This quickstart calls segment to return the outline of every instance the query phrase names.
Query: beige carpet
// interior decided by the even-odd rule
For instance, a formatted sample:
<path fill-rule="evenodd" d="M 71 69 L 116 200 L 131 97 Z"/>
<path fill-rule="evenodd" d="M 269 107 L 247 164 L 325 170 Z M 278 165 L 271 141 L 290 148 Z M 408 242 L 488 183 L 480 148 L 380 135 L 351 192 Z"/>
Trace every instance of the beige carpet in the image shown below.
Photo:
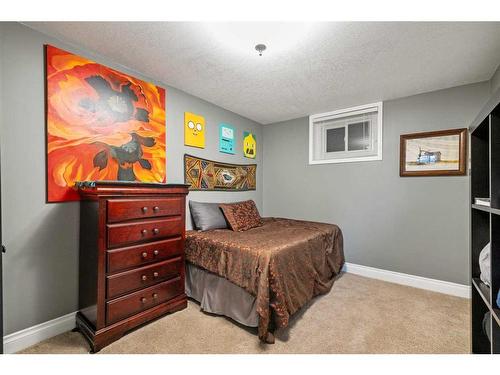
<path fill-rule="evenodd" d="M 338 353 L 469 353 L 469 304 L 468 300 L 344 273 L 337 281 L 329 294 L 317 298 L 295 316 L 288 328 L 278 332 L 275 345 L 260 344 L 254 330 L 245 328 L 223 317 L 202 313 L 197 304 L 190 301 L 187 309 L 162 318 L 127 335 L 104 349 L 99 353 Z M 89 349 L 86 342 L 79 333 L 67 332 L 25 350 L 21 353 L 86 353 Z"/>

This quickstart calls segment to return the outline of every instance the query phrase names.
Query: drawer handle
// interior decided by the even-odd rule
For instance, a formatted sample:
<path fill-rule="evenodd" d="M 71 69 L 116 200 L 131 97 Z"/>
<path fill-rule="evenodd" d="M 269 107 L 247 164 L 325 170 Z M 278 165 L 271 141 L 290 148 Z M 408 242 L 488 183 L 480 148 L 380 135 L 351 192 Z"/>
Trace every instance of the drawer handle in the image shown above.
<path fill-rule="evenodd" d="M 159 233 L 159 229 L 158 228 L 154 228 L 153 231 L 154 234 L 158 234 Z"/>
<path fill-rule="evenodd" d="M 147 230 L 146 229 L 142 229 L 144 230 L 141 230 L 142 235 L 146 235 L 147 234 Z"/>
<path fill-rule="evenodd" d="M 154 256 L 157 256 L 159 254 L 159 250 L 154 250 L 153 254 L 154 252 Z"/>
<path fill-rule="evenodd" d="M 147 207 L 142 207 L 142 209 L 143 213 L 147 213 L 148 209 Z"/>
<path fill-rule="evenodd" d="M 148 253 L 146 252 L 144 252 L 141 254 L 143 259 L 146 259 L 148 255 Z"/>
<path fill-rule="evenodd" d="M 154 278 L 156 278 L 160 275 L 159 274 L 158 272 L 154 272 L 153 275 Z"/>
<path fill-rule="evenodd" d="M 148 300 L 144 297 L 143 298 L 142 296 L 141 301 L 144 305 L 147 301 Z"/>
<path fill-rule="evenodd" d="M 155 293 L 152 295 L 153 299 L 157 299 L 158 298 L 158 294 L 156 293 Z"/>
<path fill-rule="evenodd" d="M 157 206 L 153 207 L 153 211 L 156 212 L 160 211 L 159 210 L 159 208 L 160 207 Z"/>
<path fill-rule="evenodd" d="M 146 275 L 142 275 L 141 277 L 142 281 L 146 281 L 147 280 L 147 276 Z"/>

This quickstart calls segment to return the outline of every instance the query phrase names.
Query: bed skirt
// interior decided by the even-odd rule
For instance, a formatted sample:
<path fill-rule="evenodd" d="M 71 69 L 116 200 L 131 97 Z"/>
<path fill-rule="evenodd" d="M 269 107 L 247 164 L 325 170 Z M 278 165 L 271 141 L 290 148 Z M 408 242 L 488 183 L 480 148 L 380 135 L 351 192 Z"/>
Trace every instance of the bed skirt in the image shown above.
<path fill-rule="evenodd" d="M 258 315 L 256 311 L 256 298 L 243 289 L 224 278 L 207 271 L 186 261 L 186 292 L 187 296 L 199 302 L 202 310 L 214 314 L 226 316 L 245 326 L 254 327 L 258 327 Z"/>

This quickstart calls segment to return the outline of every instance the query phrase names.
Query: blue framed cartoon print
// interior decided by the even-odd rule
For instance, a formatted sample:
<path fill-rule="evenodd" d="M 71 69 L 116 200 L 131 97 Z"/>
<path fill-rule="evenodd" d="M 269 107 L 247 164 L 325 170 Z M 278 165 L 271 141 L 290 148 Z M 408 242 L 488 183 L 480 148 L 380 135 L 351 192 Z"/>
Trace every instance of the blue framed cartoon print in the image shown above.
<path fill-rule="evenodd" d="M 235 154 L 235 148 L 234 150 L 235 140 L 235 130 L 232 126 L 227 124 L 221 123 L 219 126 L 219 151 L 223 153 Z"/>

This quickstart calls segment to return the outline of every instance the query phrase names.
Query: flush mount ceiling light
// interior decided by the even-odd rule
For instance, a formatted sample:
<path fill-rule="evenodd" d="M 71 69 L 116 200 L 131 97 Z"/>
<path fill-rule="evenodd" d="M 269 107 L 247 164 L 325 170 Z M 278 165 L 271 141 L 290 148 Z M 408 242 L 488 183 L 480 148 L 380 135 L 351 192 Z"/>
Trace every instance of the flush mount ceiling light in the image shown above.
<path fill-rule="evenodd" d="M 257 50 L 259 54 L 259 56 L 262 56 L 263 51 L 267 50 L 266 49 L 266 45 L 262 44 L 258 44 L 255 46 L 255 50 Z"/>
<path fill-rule="evenodd" d="M 215 46 L 219 46 L 228 54 L 241 57 L 246 56 L 250 58 L 255 58 L 255 49 L 261 56 L 263 50 L 256 49 L 264 44 L 266 51 L 266 57 L 271 58 L 275 58 L 294 49 L 303 42 L 307 40 L 317 28 L 318 23 L 302 22 L 205 22 L 203 26 L 201 35 L 206 42 L 207 39 Z"/>

